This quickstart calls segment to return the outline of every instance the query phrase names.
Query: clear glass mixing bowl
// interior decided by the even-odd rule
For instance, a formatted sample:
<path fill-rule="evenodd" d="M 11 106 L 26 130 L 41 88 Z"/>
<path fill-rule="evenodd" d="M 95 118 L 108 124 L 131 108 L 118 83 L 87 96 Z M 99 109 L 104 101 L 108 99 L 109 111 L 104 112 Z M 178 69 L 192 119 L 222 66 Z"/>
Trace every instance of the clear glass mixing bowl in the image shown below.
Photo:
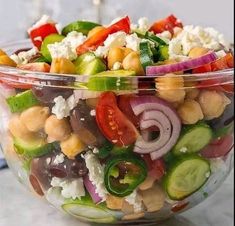
<path fill-rule="evenodd" d="M 233 139 L 234 93 L 232 92 L 234 73 L 231 69 L 212 73 L 175 75 L 176 79 L 180 77 L 184 79 L 184 87 L 165 90 L 160 76 L 151 76 L 113 77 L 108 81 L 104 78 L 100 86 L 107 91 L 99 91 L 97 79 L 94 86 L 89 86 L 90 77 L 81 75 L 63 75 L 24 71 L 15 68 L 0 66 L 0 146 L 10 167 L 20 182 L 33 192 L 57 208 L 66 212 L 82 221 L 106 224 L 116 224 L 148 222 L 157 222 L 193 207 L 204 200 L 218 189 L 226 178 L 233 166 Z M 67 142 L 50 139 L 46 133 L 48 129 L 44 128 L 30 134 L 31 138 L 26 138 L 29 134 L 25 125 L 29 126 L 30 122 L 36 123 L 41 121 L 39 112 L 34 112 L 33 116 L 22 116 L 26 110 L 20 113 L 11 113 L 8 105 L 9 97 L 26 90 L 32 90 L 38 102 L 35 104 L 40 108 L 47 109 L 47 117 L 51 117 L 54 98 L 58 96 L 69 98 L 73 94 L 78 103 L 76 110 L 69 113 L 66 123 L 70 122 L 68 130 L 79 137 L 81 143 L 71 140 Z M 124 144 L 133 138 L 133 129 L 143 141 L 133 144 L 141 153 L 141 144 L 153 150 L 160 140 L 170 136 L 166 139 L 177 139 L 177 143 L 180 148 L 175 146 L 168 152 L 164 152 L 160 159 L 153 161 L 143 153 L 134 155 L 132 146 L 127 149 L 113 148 L 118 141 L 114 139 L 111 150 L 106 138 L 111 136 L 107 131 L 107 125 L 112 126 L 123 124 L 118 131 L 119 138 Z M 205 112 L 215 109 L 221 112 L 216 115 L 204 117 L 203 122 L 187 126 L 180 122 L 181 114 L 185 113 L 184 117 L 192 117 L 186 112 L 180 113 L 178 104 L 171 102 L 171 96 L 179 97 L 183 92 L 190 101 L 194 99 L 202 104 Z M 144 177 L 144 182 L 138 186 L 133 194 L 126 197 L 117 198 L 114 194 L 139 180 Z M 30 47 L 30 42 L 26 40 L 5 44 L 1 47 L 10 54 L 19 49 Z M 97 197 L 98 191 L 92 186 L 91 179 L 100 181 L 95 184 L 105 193 L 103 198 Z M 71 148 L 74 144 L 77 154 L 75 158 L 70 158 L 66 148 Z M 52 132 L 59 133 L 65 128 L 53 124 Z M 119 163 L 114 167 L 107 178 L 107 168 L 120 159 Z M 100 100 L 106 96 L 106 103 L 102 106 L 104 110 L 99 109 Z M 81 189 L 86 193 L 80 200 L 77 194 Z M 135 108 L 137 117 L 130 114 L 130 107 Z M 126 124 L 127 118 L 135 125 L 135 129 Z M 129 97 L 134 98 L 135 105 L 128 105 Z M 223 97 L 223 103 L 218 107 L 217 102 L 219 97 Z M 169 131 L 164 131 L 165 123 L 170 123 Z M 191 133 L 197 126 L 200 132 Z M 23 118 L 27 120 L 23 125 L 19 120 Z M 144 162 L 148 164 L 148 168 L 140 165 Z M 30 143 L 29 140 L 36 136 L 37 139 Z M 209 137 L 209 144 L 202 144 Z M 117 181 L 121 174 L 126 175 Z M 174 135 L 181 130 L 180 136 Z M 117 110 L 117 98 L 120 110 Z M 42 142 L 47 148 L 41 148 Z M 15 138 L 18 133 L 21 139 Z M 61 156 L 61 150 L 66 154 Z M 88 172 L 94 176 L 88 177 Z M 125 177 L 129 172 L 131 177 Z M 135 162 L 142 161 L 139 165 Z M 86 188 L 85 192 L 83 182 Z"/>

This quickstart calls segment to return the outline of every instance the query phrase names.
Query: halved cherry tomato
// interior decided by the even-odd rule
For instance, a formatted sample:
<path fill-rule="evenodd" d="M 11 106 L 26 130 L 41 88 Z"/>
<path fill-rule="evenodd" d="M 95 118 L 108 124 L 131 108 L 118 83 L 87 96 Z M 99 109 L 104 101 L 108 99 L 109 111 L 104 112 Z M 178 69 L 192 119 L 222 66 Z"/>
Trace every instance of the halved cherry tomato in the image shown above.
<path fill-rule="evenodd" d="M 118 106 L 119 108 L 127 117 L 138 129 L 139 127 L 140 120 L 139 117 L 135 115 L 130 104 L 131 99 L 136 96 L 129 94 L 131 95 L 120 95 L 118 98 Z"/>
<path fill-rule="evenodd" d="M 58 31 L 55 25 L 56 24 L 48 23 L 41 26 L 30 31 L 29 35 L 34 45 L 39 49 L 41 48 L 42 40 L 43 42 L 44 38 L 51 34 L 58 34 Z"/>
<path fill-rule="evenodd" d="M 211 72 L 212 71 L 211 64 L 206 64 L 202 66 L 194 69 L 192 71 L 193 74 L 202 73 Z"/>
<path fill-rule="evenodd" d="M 93 51 L 97 49 L 98 47 L 102 45 L 109 35 L 115 33 L 119 31 L 123 31 L 129 34 L 130 32 L 130 20 L 128 16 L 127 16 L 114 24 L 96 33 L 86 40 L 84 43 L 77 47 L 77 54 L 80 55 L 88 51 Z"/>
<path fill-rule="evenodd" d="M 234 143 L 234 139 L 232 135 L 228 135 L 222 138 L 218 139 L 217 139 L 212 142 L 206 147 L 201 151 L 201 155 L 207 158 L 215 158 L 222 157 L 229 153 L 230 152 L 232 148 Z"/>
<path fill-rule="evenodd" d="M 24 70 L 34 71 L 39 72 L 50 72 L 50 65 L 46 63 L 42 62 L 38 62 L 34 63 L 30 63 L 23 65 L 19 65 L 18 68 Z"/>
<path fill-rule="evenodd" d="M 165 164 L 163 160 L 164 159 L 158 159 L 153 161 L 150 156 L 151 155 L 144 155 L 143 157 L 147 165 L 148 169 L 149 172 L 148 172 L 151 177 L 157 180 L 159 180 L 164 176 L 166 171 Z"/>
<path fill-rule="evenodd" d="M 101 95 L 96 108 L 96 120 L 99 127 L 105 137 L 111 142 L 118 146 L 127 146 L 132 144 L 136 141 L 138 134 L 137 130 L 135 127 L 128 119 L 120 110 L 117 105 L 117 102 L 115 94 L 111 92 L 106 92 Z"/>
<path fill-rule="evenodd" d="M 183 24 L 173 15 L 168 16 L 167 18 L 157 21 L 150 27 L 150 31 L 154 32 L 155 34 L 165 32 L 163 31 L 168 31 L 172 33 L 173 35 L 174 33 L 174 29 L 175 27 L 179 27 L 182 28 L 183 26 Z"/>
<path fill-rule="evenodd" d="M 229 68 L 227 63 L 227 59 L 224 57 L 221 58 L 211 63 L 211 67 L 212 71 L 217 71 L 227 69 Z"/>
<path fill-rule="evenodd" d="M 227 53 L 225 57 L 224 57 L 226 61 L 229 68 L 234 68 L 234 57 L 232 53 L 228 53 L 228 55 Z"/>

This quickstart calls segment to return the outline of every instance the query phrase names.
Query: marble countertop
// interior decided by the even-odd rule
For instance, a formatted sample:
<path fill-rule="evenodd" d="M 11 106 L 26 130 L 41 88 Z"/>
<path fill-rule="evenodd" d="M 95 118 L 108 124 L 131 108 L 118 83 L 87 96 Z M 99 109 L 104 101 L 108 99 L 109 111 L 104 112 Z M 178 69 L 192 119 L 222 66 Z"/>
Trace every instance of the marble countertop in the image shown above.
<path fill-rule="evenodd" d="M 84 224 L 62 213 L 40 200 L 36 198 L 25 189 L 14 177 L 8 168 L 0 171 L 0 226 L 50 226 L 54 225 L 59 226 L 88 226 Z M 230 226 L 234 225 L 234 204 L 233 177 L 234 173 L 232 172 L 221 188 L 217 192 L 195 208 L 175 218 L 170 219 L 170 220 L 157 226 Z"/>

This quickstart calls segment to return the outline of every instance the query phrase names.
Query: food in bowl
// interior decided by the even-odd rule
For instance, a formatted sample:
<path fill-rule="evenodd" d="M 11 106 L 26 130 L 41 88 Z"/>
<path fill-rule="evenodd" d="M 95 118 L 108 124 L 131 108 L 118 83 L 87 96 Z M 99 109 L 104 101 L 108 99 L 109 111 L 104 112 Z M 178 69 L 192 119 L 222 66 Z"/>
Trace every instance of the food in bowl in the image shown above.
<path fill-rule="evenodd" d="M 217 188 L 226 177 L 231 167 L 233 143 L 233 102 L 234 98 L 233 81 L 234 56 L 222 34 L 212 28 L 204 28 L 197 26 L 185 26 L 174 15 L 150 24 L 146 18 L 140 18 L 137 25 L 130 23 L 129 17 L 117 19 L 107 26 L 87 21 L 76 21 L 66 26 L 59 32 L 54 21 L 44 15 L 28 32 L 34 48 L 17 50 L 10 56 L 1 49 L 0 54 L 1 126 L 1 145 L 9 165 L 22 181 L 38 195 L 45 198 L 48 202 L 81 220 L 100 223 L 112 223 L 154 221 L 161 220 L 192 207 L 203 200 Z"/>

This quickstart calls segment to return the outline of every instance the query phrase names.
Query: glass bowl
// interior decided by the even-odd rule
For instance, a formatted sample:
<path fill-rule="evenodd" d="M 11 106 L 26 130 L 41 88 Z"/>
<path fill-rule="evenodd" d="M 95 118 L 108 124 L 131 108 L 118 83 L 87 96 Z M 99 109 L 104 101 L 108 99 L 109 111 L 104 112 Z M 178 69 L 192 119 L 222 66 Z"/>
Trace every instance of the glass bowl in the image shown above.
<path fill-rule="evenodd" d="M 153 76 L 121 76 L 99 78 L 80 75 L 64 75 L 25 71 L 0 65 L 0 146 L 10 167 L 20 182 L 31 191 L 57 208 L 66 212 L 82 221 L 106 224 L 135 224 L 161 221 L 195 206 L 216 191 L 226 178 L 233 166 L 233 119 L 234 113 L 233 104 L 234 100 L 233 85 L 234 72 L 232 69 L 202 74 L 185 74 Z M 32 47 L 27 39 L 13 43 L 4 44 L 2 48 L 10 54 L 19 49 Z"/>

